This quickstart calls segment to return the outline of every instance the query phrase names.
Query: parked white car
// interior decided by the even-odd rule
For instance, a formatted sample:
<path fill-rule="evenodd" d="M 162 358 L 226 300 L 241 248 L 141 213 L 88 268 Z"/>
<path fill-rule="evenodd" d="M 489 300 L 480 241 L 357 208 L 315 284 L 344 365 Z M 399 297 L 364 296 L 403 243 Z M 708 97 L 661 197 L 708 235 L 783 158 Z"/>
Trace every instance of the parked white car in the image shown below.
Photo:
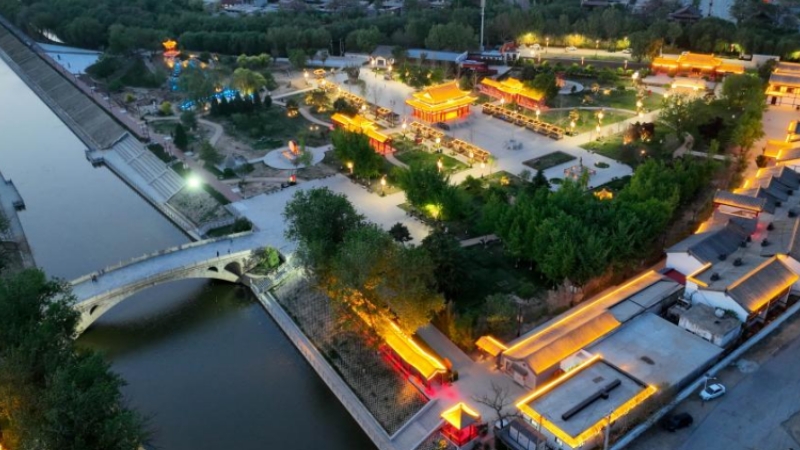
<path fill-rule="evenodd" d="M 568 48 L 567 46 L 565 50 L 568 52 L 572 52 L 577 51 L 577 48 L 573 46 L 569 46 Z"/>
<path fill-rule="evenodd" d="M 621 52 L 625 54 L 631 54 L 631 52 L 632 52 L 630 48 L 625 48 L 627 49 L 623 49 Z"/>
<path fill-rule="evenodd" d="M 709 385 L 700 392 L 700 396 L 703 401 L 709 401 L 720 397 L 726 393 L 726 389 L 724 385 L 717 383 Z"/>
<path fill-rule="evenodd" d="M 540 44 L 536 43 L 537 44 L 533 44 L 531 47 L 532 50 L 537 51 L 541 50 L 541 48 Z"/>

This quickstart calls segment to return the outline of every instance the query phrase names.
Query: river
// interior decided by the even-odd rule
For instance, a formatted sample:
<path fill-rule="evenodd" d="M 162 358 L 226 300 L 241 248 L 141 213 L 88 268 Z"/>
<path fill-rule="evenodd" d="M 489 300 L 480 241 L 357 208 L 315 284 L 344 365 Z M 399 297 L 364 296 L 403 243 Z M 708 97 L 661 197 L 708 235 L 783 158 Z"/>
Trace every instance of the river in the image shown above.
<path fill-rule="evenodd" d="M 80 345 L 107 353 L 113 367 L 128 383 L 123 392 L 130 404 L 146 416 L 153 437 L 150 447 L 167 450 L 328 449 L 374 449 L 368 438 L 247 290 L 233 285 L 195 280 L 188 280 L 155 287 L 129 298 L 101 318 L 78 340 Z M 84 146 L 0 59 L 0 171 L 14 181 L 28 207 L 20 217 L 38 265 L 49 274 L 66 280 L 134 256 L 187 242 L 188 238 L 106 168 L 94 168 L 84 159 Z"/>

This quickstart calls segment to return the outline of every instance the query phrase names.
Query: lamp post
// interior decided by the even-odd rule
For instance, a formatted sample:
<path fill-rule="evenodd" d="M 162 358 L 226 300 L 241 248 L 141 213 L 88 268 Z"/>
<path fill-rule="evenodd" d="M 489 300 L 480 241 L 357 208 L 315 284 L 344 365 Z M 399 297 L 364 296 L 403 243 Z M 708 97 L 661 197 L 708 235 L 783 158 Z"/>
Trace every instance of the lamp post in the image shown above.
<path fill-rule="evenodd" d="M 549 39 L 550 41 L 549 37 L 546 37 L 546 48 L 545 53 L 548 53 L 549 49 Z"/>
<path fill-rule="evenodd" d="M 385 195 L 386 178 L 385 174 L 381 179 L 380 181 L 381 187 L 381 194 L 382 196 Z"/>
<path fill-rule="evenodd" d="M 469 154 L 469 164 L 470 168 L 472 168 L 474 159 L 474 152 L 471 150 Z"/>
<path fill-rule="evenodd" d="M 597 116 L 598 120 L 598 126 L 601 124 L 604 117 L 604 113 L 602 109 L 598 112 Z"/>
<path fill-rule="evenodd" d="M 354 163 L 352 162 L 347 162 L 347 167 L 349 170 L 351 175 L 353 175 L 354 171 Z"/>
<path fill-rule="evenodd" d="M 570 123 L 571 133 L 573 136 L 575 133 L 576 122 L 573 119 Z"/>
<path fill-rule="evenodd" d="M 597 39 L 596 42 L 596 56 L 595 54 L 596 58 L 597 58 L 599 51 L 599 39 Z"/>
<path fill-rule="evenodd" d="M 485 166 L 486 168 L 485 162 L 482 161 L 481 164 L 481 178 L 483 178 L 485 173 Z"/>
<path fill-rule="evenodd" d="M 307 70 L 306 71 L 305 69 L 303 74 L 306 85 L 309 85 L 309 74 Z"/>
<path fill-rule="evenodd" d="M 625 59 L 624 64 L 624 70 L 627 70 L 628 61 L 629 60 Z"/>
<path fill-rule="evenodd" d="M 596 136 L 597 134 L 596 138 L 599 142 L 600 139 L 600 132 L 601 128 L 599 124 L 595 127 Z"/>
<path fill-rule="evenodd" d="M 537 107 L 535 113 L 537 121 L 538 121 L 540 117 L 541 111 L 539 107 Z"/>
<path fill-rule="evenodd" d="M 401 126 L 403 138 L 405 139 L 406 138 L 406 134 L 407 124 L 405 120 L 404 120 Z"/>
<path fill-rule="evenodd" d="M 440 157 L 437 161 L 437 164 L 438 172 L 441 173 L 443 168 L 443 162 L 441 158 Z"/>
<path fill-rule="evenodd" d="M 440 137 L 436 137 L 435 142 L 436 146 L 435 148 L 437 153 L 440 152 L 440 147 L 441 139 Z"/>

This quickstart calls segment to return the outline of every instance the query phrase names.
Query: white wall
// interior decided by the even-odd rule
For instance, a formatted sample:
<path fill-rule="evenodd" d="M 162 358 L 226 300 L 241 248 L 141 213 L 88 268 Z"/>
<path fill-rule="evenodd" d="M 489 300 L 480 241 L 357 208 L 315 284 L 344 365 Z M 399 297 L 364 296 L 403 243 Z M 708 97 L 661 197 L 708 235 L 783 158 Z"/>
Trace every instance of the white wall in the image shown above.
<path fill-rule="evenodd" d="M 723 292 L 719 291 L 702 290 L 698 290 L 691 298 L 693 303 L 702 303 L 712 307 L 713 308 L 719 308 L 732 311 L 736 314 L 740 321 L 746 323 L 749 313 L 733 299 L 729 297 Z M 688 282 L 687 284 L 687 292 L 688 290 Z"/>
<path fill-rule="evenodd" d="M 683 274 L 688 276 L 703 266 L 701 262 L 687 252 L 675 252 L 673 253 L 667 253 L 666 267 L 674 269 Z"/>
<path fill-rule="evenodd" d="M 781 257 L 781 262 L 785 264 L 790 270 L 796 274 L 800 275 L 800 263 L 792 257 L 788 256 L 782 259 Z M 796 293 L 800 292 L 800 279 L 794 283 L 791 289 L 792 293 Z"/>

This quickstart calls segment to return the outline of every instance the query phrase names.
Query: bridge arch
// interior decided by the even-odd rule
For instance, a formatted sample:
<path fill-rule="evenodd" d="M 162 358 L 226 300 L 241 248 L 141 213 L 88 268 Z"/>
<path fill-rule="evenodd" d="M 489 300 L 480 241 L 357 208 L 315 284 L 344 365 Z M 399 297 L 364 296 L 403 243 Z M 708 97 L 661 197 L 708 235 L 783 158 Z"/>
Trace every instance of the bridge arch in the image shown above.
<path fill-rule="evenodd" d="M 246 283 L 246 274 L 252 254 L 252 249 L 178 265 L 159 268 L 159 255 L 155 255 L 150 258 L 137 260 L 135 263 L 104 271 L 98 276 L 85 276 L 73 282 L 73 293 L 77 299 L 75 307 L 82 315 L 77 329 L 80 334 L 100 317 L 119 303 L 139 292 L 161 284 L 187 279 L 211 279 L 235 283 Z"/>

